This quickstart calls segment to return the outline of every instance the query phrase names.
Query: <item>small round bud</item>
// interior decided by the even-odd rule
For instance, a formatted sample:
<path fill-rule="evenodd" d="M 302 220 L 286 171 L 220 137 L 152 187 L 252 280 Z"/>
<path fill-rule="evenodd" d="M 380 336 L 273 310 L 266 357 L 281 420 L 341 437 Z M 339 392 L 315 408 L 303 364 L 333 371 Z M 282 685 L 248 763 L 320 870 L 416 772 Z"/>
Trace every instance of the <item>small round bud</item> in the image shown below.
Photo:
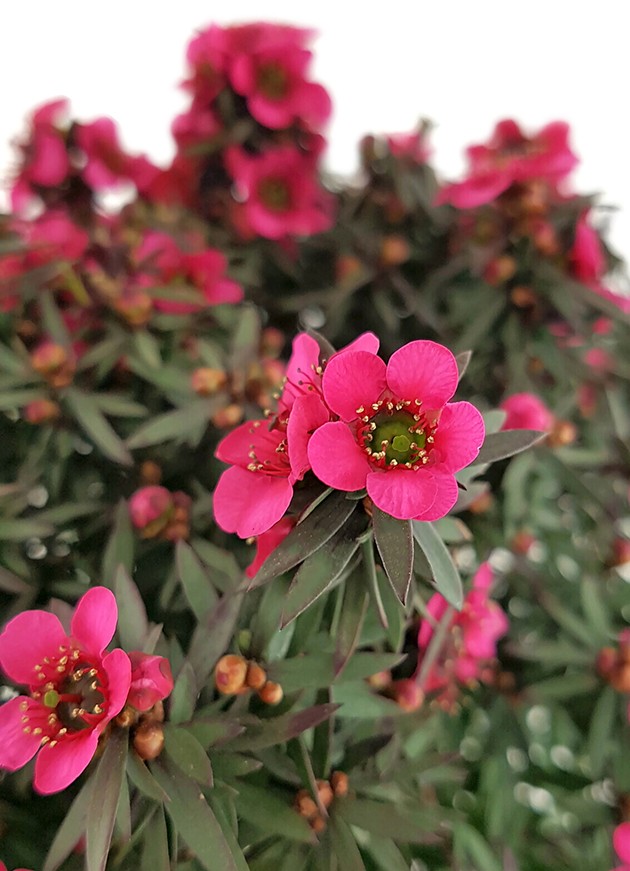
<path fill-rule="evenodd" d="M 24 417 L 29 423 L 36 424 L 41 424 L 50 422 L 59 418 L 61 414 L 61 409 L 57 403 L 48 399 L 43 399 L 39 400 L 34 400 L 27 405 L 24 409 Z"/>
<path fill-rule="evenodd" d="M 302 789 L 297 793 L 295 801 L 295 807 L 299 814 L 309 820 L 310 820 L 317 816 L 319 811 L 316 803 L 306 789 Z"/>
<path fill-rule="evenodd" d="M 404 679 L 393 682 L 390 689 L 390 693 L 395 702 L 405 711 L 410 712 L 416 711 L 422 706 L 425 697 L 423 691 L 415 681 L 411 679 Z"/>
<path fill-rule="evenodd" d="M 510 294 L 510 298 L 514 306 L 521 309 L 533 308 L 537 304 L 538 298 L 534 291 L 530 287 L 520 285 L 514 288 L 513 288 Z"/>
<path fill-rule="evenodd" d="M 334 771 L 331 776 L 331 784 L 335 797 L 344 797 L 348 794 L 349 788 L 349 782 L 347 774 L 341 771 Z"/>
<path fill-rule="evenodd" d="M 409 243 L 403 236 L 395 235 L 389 235 L 382 240 L 379 258 L 380 264 L 385 267 L 392 267 L 400 265 L 408 260 L 411 253 Z"/>
<path fill-rule="evenodd" d="M 314 832 L 318 834 L 322 832 L 326 827 L 326 823 L 324 819 L 320 814 L 310 821 L 310 825 Z"/>
<path fill-rule="evenodd" d="M 191 385 L 193 390 L 200 396 L 209 396 L 214 394 L 223 388 L 227 382 L 227 376 L 225 372 L 221 370 L 208 367 L 201 367 L 194 370 L 191 376 Z"/>
<path fill-rule="evenodd" d="M 486 282 L 493 286 L 498 286 L 510 280 L 515 275 L 517 268 L 517 263 L 515 259 L 508 255 L 502 255 L 495 258 L 489 262 L 484 271 L 484 278 Z"/>
<path fill-rule="evenodd" d="M 599 675 L 607 681 L 617 664 L 617 651 L 611 647 L 605 647 L 599 651 L 596 661 L 596 668 Z"/>
<path fill-rule="evenodd" d="M 494 496 L 490 490 L 485 490 L 468 505 L 468 510 L 472 513 L 478 515 L 486 513 L 494 506 Z"/>
<path fill-rule="evenodd" d="M 145 485 L 157 485 L 161 483 L 162 473 L 161 467 L 155 462 L 151 460 L 146 460 L 141 464 L 140 471 L 140 476 L 141 482 Z"/>
<path fill-rule="evenodd" d="M 612 550 L 612 554 L 609 563 L 611 567 L 620 567 L 630 562 L 630 540 L 625 538 L 618 537 L 613 541 Z"/>
<path fill-rule="evenodd" d="M 244 691 L 248 665 L 246 660 L 241 656 L 230 654 L 222 657 L 218 662 L 215 668 L 215 684 L 217 689 L 220 693 L 228 695 L 235 694 L 239 694 Z"/>
<path fill-rule="evenodd" d="M 246 683 L 248 687 L 254 690 L 258 690 L 262 689 L 267 681 L 267 675 L 264 669 L 252 660 L 248 665 L 246 677 Z"/>
<path fill-rule="evenodd" d="M 213 415 L 212 420 L 215 426 L 221 429 L 225 429 L 230 428 L 236 425 L 242 420 L 243 414 L 243 407 L 235 403 L 233 403 L 221 409 L 220 409 Z"/>
<path fill-rule="evenodd" d="M 391 684 L 391 672 L 387 670 L 381 671 L 371 675 L 366 679 L 369 686 L 376 690 L 383 690 Z"/>
<path fill-rule="evenodd" d="M 623 694 L 630 693 L 630 663 L 622 662 L 615 666 L 606 678 L 607 682 L 618 692 Z"/>
<path fill-rule="evenodd" d="M 536 542 L 536 538 L 530 533 L 525 530 L 519 530 L 514 536 L 511 543 L 511 548 L 514 553 L 525 557 L 529 552 L 531 548 Z"/>
<path fill-rule="evenodd" d="M 327 780 L 320 779 L 316 781 L 318 796 L 321 803 L 325 808 L 330 807 L 334 797 L 333 789 Z"/>
<path fill-rule="evenodd" d="M 137 722 L 138 718 L 138 713 L 136 709 L 129 705 L 126 705 L 123 709 L 117 716 L 115 719 L 116 724 L 122 728 L 129 728 Z"/>
<path fill-rule="evenodd" d="M 571 421 L 565 420 L 558 420 L 554 425 L 552 430 L 546 439 L 550 447 L 561 447 L 570 445 L 574 443 L 577 437 L 577 429 Z"/>
<path fill-rule="evenodd" d="M 133 746 L 142 760 L 152 760 L 157 758 L 160 754 L 164 746 L 164 735 L 162 725 L 153 722 L 141 723 L 135 731 L 133 738 Z"/>
<path fill-rule="evenodd" d="M 277 683 L 268 680 L 258 692 L 259 698 L 265 703 L 271 705 L 277 705 L 282 701 L 284 693 L 281 686 Z"/>
<path fill-rule="evenodd" d="M 118 297 L 111 300 L 111 305 L 116 314 L 131 327 L 143 327 L 149 320 L 153 310 L 153 301 L 147 292 L 138 288 L 125 288 Z"/>

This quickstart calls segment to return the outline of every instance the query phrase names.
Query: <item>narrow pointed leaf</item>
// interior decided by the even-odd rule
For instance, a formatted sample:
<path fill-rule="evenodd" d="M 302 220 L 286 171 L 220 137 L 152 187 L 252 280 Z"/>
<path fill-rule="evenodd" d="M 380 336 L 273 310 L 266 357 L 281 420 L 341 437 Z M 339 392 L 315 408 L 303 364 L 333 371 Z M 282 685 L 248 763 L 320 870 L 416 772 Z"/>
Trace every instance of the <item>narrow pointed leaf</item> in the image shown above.
<path fill-rule="evenodd" d="M 193 633 L 187 657 L 188 661 L 192 667 L 199 687 L 203 686 L 212 672 L 217 661 L 225 653 L 232 638 L 234 627 L 240 611 L 241 603 L 241 593 L 226 593 L 219 601 L 209 614 L 205 620 L 200 622 Z"/>
<path fill-rule="evenodd" d="M 444 543 L 431 523 L 419 521 L 412 521 L 412 526 L 414 538 L 424 554 L 430 566 L 437 591 L 452 605 L 459 610 L 463 603 L 463 587 L 459 573 Z"/>
<path fill-rule="evenodd" d="M 168 800 L 167 795 L 154 778 L 144 761 L 140 759 L 135 750 L 130 749 L 128 753 L 126 767 L 127 775 L 132 784 L 146 796 L 158 802 L 162 802 Z"/>
<path fill-rule="evenodd" d="M 292 807 L 273 794 L 270 790 L 247 784 L 241 781 L 237 786 L 239 794 L 236 800 L 236 805 L 239 816 L 246 820 L 266 835 L 277 835 L 287 839 L 307 843 L 314 843 L 315 835 L 304 817 L 300 816 Z"/>
<path fill-rule="evenodd" d="M 413 567 L 413 539 L 410 520 L 397 520 L 374 506 L 373 513 L 374 538 L 387 576 L 400 602 L 405 605 L 409 590 Z"/>
<path fill-rule="evenodd" d="M 173 762 L 187 775 L 203 785 L 212 787 L 213 783 L 212 767 L 208 757 L 202 746 L 190 732 L 184 729 L 175 728 L 170 723 L 163 726 L 166 752 Z"/>
<path fill-rule="evenodd" d="M 64 399 L 69 408 L 70 412 L 86 435 L 102 452 L 106 457 L 124 466 L 133 466 L 133 459 L 128 449 L 109 423 L 92 396 L 73 387 L 65 390 Z"/>
<path fill-rule="evenodd" d="M 163 809 L 159 806 L 144 829 L 144 844 L 141 862 L 140 871 L 170 871 L 171 867 L 166 823 Z"/>
<path fill-rule="evenodd" d="M 190 545 L 182 540 L 177 543 L 176 550 L 176 567 L 178 576 L 191 609 L 198 620 L 204 620 L 212 609 L 217 604 L 218 598 L 209 576 L 206 570 Z"/>
<path fill-rule="evenodd" d="M 347 823 L 338 815 L 333 813 L 329 822 L 329 827 L 332 850 L 337 859 L 339 866 L 344 871 L 365 871 L 365 866 L 362 859 L 361 854 L 351 830 Z"/>
<path fill-rule="evenodd" d="M 73 851 L 80 839 L 84 836 L 87 818 L 87 809 L 93 785 L 93 778 L 90 778 L 81 789 L 66 814 L 56 834 L 46 857 L 42 871 L 56 871 L 65 861 Z"/>
<path fill-rule="evenodd" d="M 334 670 L 335 676 L 340 675 L 350 659 L 360 640 L 361 633 L 369 601 L 369 594 L 361 571 L 355 570 L 346 581 L 343 605 L 336 635 L 336 646 L 334 656 Z"/>
<path fill-rule="evenodd" d="M 335 811 L 346 823 L 383 837 L 391 837 L 403 843 L 422 843 L 431 837 L 429 833 L 438 820 L 432 819 L 431 813 L 413 809 L 404 809 L 399 805 L 364 799 L 353 799 L 345 798 L 336 800 Z"/>
<path fill-rule="evenodd" d="M 124 565 L 119 564 L 114 581 L 114 590 L 118 606 L 118 619 L 117 630 L 124 650 L 142 650 L 149 631 L 149 626 L 145 606 L 137 586 L 132 580 Z"/>
<path fill-rule="evenodd" d="M 128 745 L 128 734 L 126 730 L 117 729 L 112 732 L 108 741 L 93 778 L 93 787 L 87 810 L 86 841 L 86 871 L 105 871 L 126 764 Z"/>
<path fill-rule="evenodd" d="M 104 553 L 102 567 L 102 582 L 111 589 L 113 589 L 116 573 L 120 565 L 124 566 L 130 576 L 133 569 L 135 540 L 129 515 L 127 504 L 124 500 L 120 500 L 115 510 L 113 526 Z"/>
<path fill-rule="evenodd" d="M 189 662 L 185 662 L 175 682 L 170 698 L 170 719 L 172 723 L 177 724 L 191 720 L 194 712 L 199 691 L 193 668 Z"/>
<path fill-rule="evenodd" d="M 231 742 L 230 748 L 239 751 L 252 751 L 274 746 L 296 737 L 308 730 L 315 727 L 328 718 L 338 709 L 338 705 L 331 704 L 311 706 L 296 713 L 292 712 L 267 720 L 260 720 L 247 724 L 246 732 Z"/>
<path fill-rule="evenodd" d="M 357 507 L 357 502 L 345 499 L 345 493 L 333 492 L 299 524 L 289 534 L 265 561 L 252 581 L 249 589 L 260 586 L 297 565 L 323 546 L 343 525 Z"/>
<path fill-rule="evenodd" d="M 215 400 L 201 399 L 194 401 L 190 401 L 184 406 L 157 416 L 139 427 L 127 440 L 127 447 L 134 449 L 150 446 L 173 440 L 181 443 L 186 441 L 189 434 L 199 426 L 209 421 L 218 406 Z"/>
<path fill-rule="evenodd" d="M 534 430 L 507 430 L 494 433 L 487 433 L 484 442 L 478 455 L 471 465 L 477 465 L 486 464 L 510 457 L 527 449 L 540 441 L 545 437 L 546 433 Z"/>

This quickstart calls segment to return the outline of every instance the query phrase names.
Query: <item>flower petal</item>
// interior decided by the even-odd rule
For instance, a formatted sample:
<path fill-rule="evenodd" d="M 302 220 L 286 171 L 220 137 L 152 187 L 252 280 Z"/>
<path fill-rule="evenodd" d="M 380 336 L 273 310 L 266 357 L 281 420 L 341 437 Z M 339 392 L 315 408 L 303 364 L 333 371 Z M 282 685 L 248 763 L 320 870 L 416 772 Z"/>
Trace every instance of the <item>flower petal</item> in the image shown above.
<path fill-rule="evenodd" d="M 448 602 L 441 594 L 435 593 L 427 603 L 427 612 L 433 620 L 425 619 L 421 621 L 417 642 L 418 648 L 423 649 L 427 647 L 435 631 L 434 625 L 440 622 L 448 607 Z"/>
<path fill-rule="evenodd" d="M 314 370 L 319 364 L 319 358 L 320 350 L 317 341 L 306 333 L 300 333 L 294 339 L 292 345 L 292 352 L 286 367 L 285 378 L 285 384 L 279 404 L 280 410 L 291 409 L 296 398 L 304 393 L 300 382 L 313 380 Z M 316 376 L 318 383 L 320 379 Z"/>
<path fill-rule="evenodd" d="M 88 590 L 78 602 L 71 623 L 71 634 L 78 643 L 82 650 L 98 657 L 109 643 L 115 632 L 118 616 L 116 600 L 112 591 L 102 586 L 98 586 Z"/>
<path fill-rule="evenodd" d="M 387 384 L 397 398 L 411 400 L 418 399 L 422 401 L 424 410 L 440 409 L 454 394 L 458 383 L 458 368 L 455 358 L 449 349 L 437 343 L 426 340 L 417 340 L 407 344 L 392 354 L 387 366 Z"/>
<path fill-rule="evenodd" d="M 630 822 L 619 824 L 613 834 L 613 843 L 615 850 L 620 858 L 625 862 L 630 862 Z"/>
<path fill-rule="evenodd" d="M 431 475 L 436 488 L 435 493 L 435 497 L 431 505 L 423 512 L 418 515 L 414 519 L 427 522 L 436 520 L 445 516 L 456 503 L 458 497 L 459 491 L 456 480 L 452 475 L 444 474 L 439 475 Z"/>
<path fill-rule="evenodd" d="M 367 492 L 374 503 L 384 512 L 398 519 L 418 518 L 431 507 L 436 497 L 437 487 L 434 477 L 421 471 L 399 470 L 394 469 L 381 472 L 371 472 L 367 478 Z"/>
<path fill-rule="evenodd" d="M 247 466 L 250 462 L 249 453 L 252 443 L 257 435 L 259 427 L 263 425 L 268 427 L 268 422 L 264 420 L 260 421 L 249 420 L 243 423 L 226 435 L 219 443 L 214 455 L 223 462 L 236 465 Z"/>
<path fill-rule="evenodd" d="M 287 428 L 288 453 L 292 472 L 296 480 L 301 480 L 310 467 L 307 449 L 312 434 L 330 418 L 329 412 L 319 394 L 315 393 L 297 397 L 290 412 Z"/>
<path fill-rule="evenodd" d="M 4 768 L 10 771 L 15 771 L 23 766 L 33 758 L 40 745 L 40 736 L 24 732 L 23 715 L 27 714 L 29 709 L 36 708 L 40 710 L 42 706 L 29 697 L 19 696 L 0 706 L 0 768 Z M 22 709 L 26 705 L 26 710 Z"/>
<path fill-rule="evenodd" d="M 374 333 L 369 331 L 360 335 L 352 342 L 337 352 L 339 354 L 348 352 L 349 351 L 366 351 L 375 355 L 379 352 L 380 341 Z"/>
<path fill-rule="evenodd" d="M 386 367 L 384 362 L 374 354 L 367 351 L 345 351 L 332 357 L 323 374 L 323 390 L 325 399 L 329 407 L 343 419 L 348 421 L 358 418 L 357 409 L 362 406 L 367 408 L 378 400 L 386 385 Z"/>
<path fill-rule="evenodd" d="M 476 458 L 483 443 L 485 435 L 485 428 L 482 416 L 476 408 L 468 402 L 463 401 L 447 404 L 442 411 L 437 428 L 434 434 L 434 443 L 431 459 L 434 464 L 432 468 L 442 471 L 455 472 L 467 466 Z"/>
<path fill-rule="evenodd" d="M 282 517 L 292 499 L 293 488 L 288 478 L 273 476 L 247 470 L 234 466 L 223 473 L 215 489 L 213 502 L 216 523 L 225 531 L 234 532 L 242 538 L 258 535 L 266 531 Z"/>
<path fill-rule="evenodd" d="M 35 682 L 34 675 L 35 666 L 42 663 L 45 657 L 58 654 L 58 649 L 61 645 L 68 644 L 68 639 L 58 618 L 51 613 L 41 610 L 30 610 L 21 613 L 8 622 L 0 638 L 0 664 L 7 675 L 14 681 L 21 684 L 30 684 Z"/>
<path fill-rule="evenodd" d="M 308 457 L 313 471 L 317 478 L 329 486 L 342 491 L 352 492 L 363 488 L 371 468 L 367 457 L 360 448 L 348 426 L 341 421 L 326 423 L 314 432 L 308 444 Z"/>
<path fill-rule="evenodd" d="M 118 714 L 122 709 L 128 696 L 131 682 L 131 662 L 126 652 L 117 648 L 103 658 L 102 666 L 107 676 L 108 686 L 108 705 L 105 717 L 98 724 L 97 731 L 101 732 L 109 720 Z"/>
<path fill-rule="evenodd" d="M 45 795 L 63 790 L 83 772 L 93 757 L 97 748 L 98 740 L 98 734 L 95 730 L 85 731 L 69 737 L 65 737 L 53 746 L 47 744 L 41 750 L 36 760 L 34 782 L 34 788 L 39 793 Z"/>

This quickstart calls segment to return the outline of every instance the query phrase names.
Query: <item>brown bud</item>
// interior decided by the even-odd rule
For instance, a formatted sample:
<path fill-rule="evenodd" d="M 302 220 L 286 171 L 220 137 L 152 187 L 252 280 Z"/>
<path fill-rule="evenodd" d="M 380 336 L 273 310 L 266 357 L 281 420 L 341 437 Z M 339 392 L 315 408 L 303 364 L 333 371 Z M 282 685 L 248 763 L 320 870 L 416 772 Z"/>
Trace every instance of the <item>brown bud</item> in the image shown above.
<path fill-rule="evenodd" d="M 413 679 L 402 679 L 394 682 L 391 686 L 389 693 L 400 708 L 407 712 L 412 712 L 417 710 L 422 706 L 425 697 L 423 692 L 419 685 Z"/>
<path fill-rule="evenodd" d="M 319 800 L 324 807 L 326 808 L 330 807 L 334 797 L 333 789 L 328 781 L 320 779 L 316 781 Z"/>
<path fill-rule="evenodd" d="M 369 496 L 365 496 L 362 501 L 362 504 L 366 514 L 371 518 L 373 515 L 373 503 Z"/>
<path fill-rule="evenodd" d="M 626 693 L 630 693 L 630 663 L 619 663 L 606 678 L 609 684 L 618 692 L 626 694 Z"/>
<path fill-rule="evenodd" d="M 209 396 L 214 394 L 223 388 L 227 382 L 227 376 L 225 372 L 221 370 L 208 367 L 201 367 L 194 370 L 191 376 L 191 385 L 193 390 L 200 396 Z"/>
<path fill-rule="evenodd" d="M 162 725 L 150 722 L 141 724 L 135 731 L 133 739 L 133 745 L 140 758 L 144 760 L 152 760 L 157 758 L 160 754 L 164 746 L 164 735 Z"/>
<path fill-rule="evenodd" d="M 269 355 L 274 357 L 279 355 L 285 343 L 285 337 L 281 330 L 274 327 L 267 327 L 262 331 L 261 338 L 261 352 L 262 356 Z"/>
<path fill-rule="evenodd" d="M 245 690 L 245 683 L 247 671 L 247 662 L 242 656 L 236 655 L 225 655 L 218 662 L 215 667 L 215 683 L 216 687 L 220 693 L 228 695 L 233 694 L 239 694 Z"/>
<path fill-rule="evenodd" d="M 331 784 L 335 797 L 344 797 L 348 794 L 349 788 L 349 782 L 347 774 L 341 771 L 334 771 L 331 776 Z"/>
<path fill-rule="evenodd" d="M 140 471 L 140 479 L 142 484 L 147 485 L 159 485 L 162 477 L 162 471 L 160 466 L 152 460 L 146 460 L 141 464 Z"/>
<path fill-rule="evenodd" d="M 600 650 L 596 659 L 596 667 L 597 671 L 601 677 L 607 680 L 615 668 L 618 660 L 617 651 L 611 647 L 607 647 Z"/>
<path fill-rule="evenodd" d="M 565 420 L 557 420 L 547 438 L 547 443 L 552 447 L 558 447 L 567 446 L 573 444 L 577 437 L 577 430 L 575 426 L 571 421 Z"/>
<path fill-rule="evenodd" d="M 59 418 L 61 414 L 60 406 L 54 401 L 48 399 L 32 400 L 24 409 L 24 417 L 29 423 L 36 424 L 41 424 L 53 421 Z"/>
<path fill-rule="evenodd" d="M 515 275 L 517 268 L 517 261 L 512 257 L 505 254 L 495 258 L 489 262 L 484 271 L 484 278 L 486 282 L 493 286 L 498 286 L 508 281 Z"/>
<path fill-rule="evenodd" d="M 472 513 L 478 515 L 486 513 L 494 506 L 494 496 L 490 490 L 485 490 L 468 505 L 468 510 Z"/>
<path fill-rule="evenodd" d="M 388 235 L 382 241 L 379 256 L 379 261 L 382 266 L 387 267 L 392 267 L 400 265 L 408 260 L 410 256 L 410 247 L 408 242 L 404 237 L 397 235 Z"/>
<path fill-rule="evenodd" d="M 43 340 L 33 351 L 31 355 L 31 364 L 34 370 L 44 378 L 53 388 L 60 389 L 69 385 L 73 379 L 76 368 L 76 364 L 70 353 L 65 347 L 49 340 Z"/>
<path fill-rule="evenodd" d="M 240 422 L 243 416 L 243 408 L 239 404 L 233 403 L 217 411 L 212 418 L 214 425 L 221 429 L 231 428 Z"/>
<path fill-rule="evenodd" d="M 362 269 L 362 264 L 357 256 L 350 254 L 343 254 L 338 257 L 336 261 L 335 268 L 336 279 L 338 283 L 349 283 L 354 277 L 359 275 Z"/>
<path fill-rule="evenodd" d="M 136 709 L 130 706 L 125 706 L 115 719 L 116 724 L 122 728 L 129 728 L 137 722 L 138 718 L 138 713 Z"/>
<path fill-rule="evenodd" d="M 322 832 L 326 827 L 326 822 L 322 816 L 320 814 L 310 821 L 310 825 L 314 832 L 318 834 Z"/>
<path fill-rule="evenodd" d="M 156 722 L 160 723 L 164 721 L 165 714 L 163 702 L 159 700 L 147 711 L 141 713 L 139 718 L 140 722 Z"/>
<path fill-rule="evenodd" d="M 511 548 L 513 552 L 519 555 L 526 556 L 532 546 L 536 542 L 536 538 L 530 533 L 525 530 L 519 530 L 514 536 L 511 543 Z"/>
<path fill-rule="evenodd" d="M 316 803 L 306 789 L 302 789 L 297 793 L 295 801 L 295 807 L 299 814 L 309 820 L 318 815 L 318 808 Z"/>
<path fill-rule="evenodd" d="M 112 308 L 130 327 L 143 327 L 149 320 L 153 310 L 153 301 L 147 292 L 138 288 L 125 288 L 121 295 L 111 301 Z"/>
<path fill-rule="evenodd" d="M 250 661 L 248 665 L 246 677 L 246 683 L 248 687 L 254 690 L 258 690 L 262 689 L 267 681 L 267 675 L 264 669 L 259 665 L 253 661 Z"/>
<path fill-rule="evenodd" d="M 281 686 L 277 683 L 268 680 L 258 692 L 259 698 L 265 703 L 271 705 L 277 705 L 282 701 L 284 693 Z"/>
<path fill-rule="evenodd" d="M 533 290 L 527 286 L 519 285 L 511 290 L 510 294 L 510 298 L 514 306 L 521 309 L 533 308 L 536 304 L 538 300 L 537 296 Z"/>
<path fill-rule="evenodd" d="M 620 567 L 630 562 L 630 540 L 624 538 L 618 537 L 613 540 L 611 560 L 609 562 L 610 566 L 615 567 Z"/>

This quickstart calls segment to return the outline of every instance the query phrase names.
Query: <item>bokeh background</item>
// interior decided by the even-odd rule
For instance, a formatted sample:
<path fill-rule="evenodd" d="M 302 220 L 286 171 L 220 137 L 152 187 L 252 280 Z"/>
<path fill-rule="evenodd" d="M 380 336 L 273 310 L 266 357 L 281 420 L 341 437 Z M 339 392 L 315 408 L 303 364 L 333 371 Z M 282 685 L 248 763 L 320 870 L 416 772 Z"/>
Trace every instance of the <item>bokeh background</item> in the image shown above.
<path fill-rule="evenodd" d="M 486 140 L 498 118 L 511 116 L 534 130 L 552 119 L 566 119 L 572 126 L 574 147 L 583 162 L 575 177 L 576 191 L 602 193 L 601 202 L 616 211 L 602 211 L 601 220 L 611 219 L 609 240 L 623 257 L 630 258 L 630 174 L 628 170 L 628 126 L 623 83 L 627 78 L 627 6 L 618 0 L 579 4 L 565 0 L 531 0 L 526 4 L 496 0 L 459 0 L 387 2 L 297 3 L 293 0 L 235 0 L 228 4 L 181 0 L 175 3 L 117 0 L 102 4 L 58 0 L 53 4 L 39 0 L 23 0 L 2 9 L 0 63 L 0 179 L 5 179 L 12 163 L 10 140 L 20 131 L 26 110 L 59 95 L 71 97 L 75 117 L 86 119 L 108 114 L 119 122 L 123 143 L 132 151 L 145 151 L 156 160 L 167 161 L 173 150 L 168 126 L 185 102 L 176 85 L 183 75 L 185 44 L 194 30 L 213 21 L 223 24 L 262 19 L 313 26 L 320 34 L 315 46 L 314 78 L 329 88 L 334 100 L 327 168 L 348 176 L 357 168 L 356 143 L 365 132 L 392 132 L 410 129 L 421 116 L 434 121 L 434 164 L 445 177 L 456 178 L 463 169 L 463 149 L 467 144 Z"/>

